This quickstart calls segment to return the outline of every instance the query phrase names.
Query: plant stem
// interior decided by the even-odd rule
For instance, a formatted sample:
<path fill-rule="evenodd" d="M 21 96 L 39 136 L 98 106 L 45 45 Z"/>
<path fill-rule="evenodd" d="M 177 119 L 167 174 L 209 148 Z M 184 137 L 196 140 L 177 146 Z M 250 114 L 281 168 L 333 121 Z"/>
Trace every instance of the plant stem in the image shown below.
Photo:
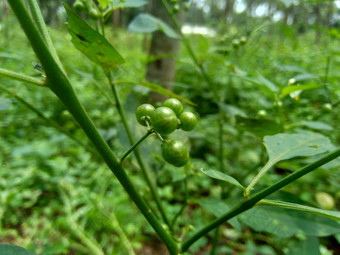
<path fill-rule="evenodd" d="M 142 171 L 144 177 L 150 190 L 152 195 L 161 214 L 163 220 L 166 225 L 168 225 L 169 229 L 172 231 L 169 220 L 168 219 L 166 215 L 157 192 L 155 183 L 152 180 L 151 175 L 149 171 L 146 167 L 143 161 L 138 148 L 135 148 L 134 153 L 136 157 L 138 163 Z M 113 83 L 112 80 L 111 73 L 106 77 L 108 77 L 111 87 L 116 103 L 116 107 L 120 115 L 131 146 L 135 143 L 129 126 L 126 117 L 125 112 L 120 101 L 116 87 Z"/>
<path fill-rule="evenodd" d="M 122 163 L 127 156 L 141 143 L 150 135 L 154 132 L 151 128 L 150 130 L 147 131 L 145 135 L 138 140 L 131 148 L 124 153 L 120 160 L 120 163 Z"/>
<path fill-rule="evenodd" d="M 217 246 L 219 235 L 220 226 L 218 226 L 215 230 L 214 236 L 212 242 L 212 248 L 210 252 L 210 255 L 214 255 L 216 254 Z"/>
<path fill-rule="evenodd" d="M 14 98 L 36 114 L 50 126 L 54 128 L 67 136 L 75 142 L 94 154 L 98 157 L 100 157 L 100 156 L 97 151 L 88 145 L 74 137 L 72 134 L 65 130 L 60 127 L 57 122 L 54 121 L 44 116 L 43 113 L 21 97 L 4 88 L 0 85 L 0 90 L 4 91 L 6 93 Z"/>
<path fill-rule="evenodd" d="M 41 79 L 39 79 L 29 76 L 19 73 L 11 71 L 6 69 L 0 68 L 0 76 L 5 76 L 3 77 L 9 78 L 20 81 L 35 85 L 40 86 L 45 86 L 45 81 Z"/>
<path fill-rule="evenodd" d="M 47 79 L 47 84 L 50 88 L 69 110 L 84 131 L 108 166 L 147 220 L 168 248 L 170 254 L 178 254 L 178 245 L 163 227 L 139 194 L 127 175 L 125 171 L 120 164 L 118 159 L 113 153 L 96 128 L 83 107 L 80 103 L 68 79 L 53 57 L 47 46 L 33 22 L 22 0 L 7 0 L 10 5 L 21 25 L 46 73 Z"/>
<path fill-rule="evenodd" d="M 181 250 L 183 252 L 187 251 L 192 244 L 209 232 L 218 226 L 222 224 L 228 220 L 250 209 L 258 203 L 259 201 L 291 183 L 321 166 L 331 161 L 340 156 L 340 148 L 334 151 L 306 166 L 295 172 L 291 174 L 269 187 L 259 192 L 252 197 L 238 204 L 232 209 L 228 212 L 206 226 L 197 232 L 187 240 L 183 244 Z"/>
<path fill-rule="evenodd" d="M 216 99 L 219 98 L 219 95 L 214 84 L 214 83 L 206 72 L 204 66 L 200 63 L 193 50 L 188 40 L 183 34 L 181 31 L 181 28 L 175 16 L 171 10 L 166 0 L 161 0 L 163 5 L 171 19 L 176 28 L 178 33 L 180 36 L 181 40 L 188 52 L 195 65 L 197 66 L 201 74 L 204 79 L 208 84 Z"/>
<path fill-rule="evenodd" d="M 277 161 L 268 161 L 266 164 L 252 180 L 251 182 L 246 188 L 244 192 L 244 197 L 249 197 L 250 194 L 252 189 L 256 184 L 267 172 L 273 165 L 277 163 Z"/>
<path fill-rule="evenodd" d="M 186 208 L 188 204 L 188 191 L 187 178 L 188 178 L 186 173 L 186 176 L 183 181 L 184 186 L 184 190 L 185 194 L 184 203 L 183 202 L 182 206 L 173 219 L 171 223 L 172 228 L 174 229 L 176 222 L 179 217 L 184 211 Z"/>
<path fill-rule="evenodd" d="M 41 12 L 37 2 L 36 0 L 27 0 L 27 1 L 29 5 L 32 16 L 33 19 L 39 31 L 49 50 L 55 61 L 58 64 L 59 68 L 64 72 L 65 76 L 66 74 L 61 63 L 59 58 L 54 47 L 51 39 L 49 34 Z"/>
<path fill-rule="evenodd" d="M 325 210 L 308 206 L 292 203 L 281 201 L 272 200 L 262 199 L 255 205 L 260 205 L 277 207 L 286 209 L 299 211 L 306 212 L 319 215 L 337 220 L 340 220 L 340 212 L 337 211 Z"/>

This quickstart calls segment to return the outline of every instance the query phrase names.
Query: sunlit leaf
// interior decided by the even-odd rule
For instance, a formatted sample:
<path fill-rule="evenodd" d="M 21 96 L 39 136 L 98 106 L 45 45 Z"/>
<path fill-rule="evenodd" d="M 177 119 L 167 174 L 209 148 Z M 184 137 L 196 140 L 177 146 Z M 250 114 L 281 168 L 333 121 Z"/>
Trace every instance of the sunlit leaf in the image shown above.
<path fill-rule="evenodd" d="M 333 129 L 333 127 L 325 123 L 317 121 L 302 121 L 301 123 L 302 125 L 310 128 L 315 130 L 319 130 L 332 131 Z"/>
<path fill-rule="evenodd" d="M 35 254 L 29 251 L 22 247 L 14 245 L 8 244 L 0 244 L 0 254 L 7 255 L 35 255 Z"/>
<path fill-rule="evenodd" d="M 124 63 L 124 59 L 122 57 L 108 41 L 101 35 L 93 29 L 74 12 L 65 4 L 64 6 L 67 12 L 68 20 L 68 25 L 69 31 L 72 37 L 72 42 L 76 48 L 89 58 L 89 59 L 102 67 L 106 71 L 113 69 L 119 64 Z"/>
<path fill-rule="evenodd" d="M 248 186 L 246 190 L 245 194 L 249 195 L 251 189 L 269 170 L 273 166 L 280 161 L 289 159 L 297 157 L 311 156 L 323 153 L 335 149 L 328 138 L 320 134 L 312 133 L 285 134 L 285 133 L 264 137 L 263 143 L 266 148 L 269 158 L 268 162 L 266 164 L 255 177 Z"/>
<path fill-rule="evenodd" d="M 148 3 L 147 0 L 127 0 L 123 1 L 117 0 L 113 0 L 113 4 L 114 8 L 136 8 L 141 7 L 147 4 Z"/>
<path fill-rule="evenodd" d="M 314 79 L 318 78 L 318 76 L 308 73 L 303 73 L 299 74 L 293 77 L 292 79 L 294 79 L 296 81 L 302 81 L 307 80 Z"/>
<path fill-rule="evenodd" d="M 104 8 L 106 8 L 108 6 L 109 0 L 98 0 L 98 3 Z"/>
<path fill-rule="evenodd" d="M 298 91 L 303 91 L 308 90 L 317 89 L 323 86 L 322 84 L 318 84 L 316 83 L 314 84 L 298 85 L 294 85 L 285 87 L 281 90 L 281 94 L 280 97 L 282 98 L 288 95 L 293 92 Z"/>
<path fill-rule="evenodd" d="M 158 31 L 163 31 L 168 37 L 173 38 L 178 38 L 178 34 L 169 26 L 166 23 L 159 19 L 149 14 L 142 14 L 144 13 L 140 14 L 132 20 L 128 27 L 128 33 L 150 33 L 160 30 Z"/>
<path fill-rule="evenodd" d="M 227 182 L 228 183 L 238 187 L 242 189 L 243 190 L 245 189 L 236 179 L 231 176 L 225 174 L 219 171 L 213 170 L 208 170 L 206 171 L 202 171 L 204 174 L 212 178 Z"/>
<path fill-rule="evenodd" d="M 312 133 L 300 133 L 298 134 L 279 134 L 272 136 L 268 136 L 264 137 L 264 142 L 263 142 L 269 156 L 269 162 L 272 164 L 276 163 L 282 160 L 290 159 L 295 157 L 308 156 L 316 155 L 333 149 L 333 146 L 328 138 L 320 134 Z"/>

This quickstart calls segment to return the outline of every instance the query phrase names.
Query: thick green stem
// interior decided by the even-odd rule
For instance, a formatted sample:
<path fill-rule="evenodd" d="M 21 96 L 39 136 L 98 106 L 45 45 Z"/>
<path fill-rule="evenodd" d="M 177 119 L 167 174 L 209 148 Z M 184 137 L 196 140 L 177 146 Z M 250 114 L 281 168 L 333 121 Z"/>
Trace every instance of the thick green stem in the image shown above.
<path fill-rule="evenodd" d="M 307 174 L 321 166 L 331 161 L 340 156 L 340 149 L 338 149 L 332 152 L 318 160 L 304 167 L 281 180 L 269 187 L 261 191 L 252 197 L 238 204 L 232 209 L 228 212 L 206 226 L 204 227 L 183 243 L 181 250 L 183 252 L 187 251 L 192 244 L 209 232 L 218 226 L 222 224 L 228 220 L 240 214 L 256 205 L 259 201 L 298 179 L 299 178 Z"/>
<path fill-rule="evenodd" d="M 46 73 L 47 79 L 47 84 L 50 88 L 65 105 L 84 131 L 108 166 L 140 210 L 144 216 L 166 245 L 171 255 L 172 254 L 178 254 L 178 245 L 164 228 L 141 197 L 130 180 L 120 163 L 118 159 L 112 152 L 96 128 L 83 107 L 80 103 L 67 77 L 57 63 L 41 36 L 29 14 L 22 0 L 8 0 L 8 2 L 12 8 L 33 48 Z"/>
<path fill-rule="evenodd" d="M 45 86 L 45 81 L 40 79 L 39 79 L 29 76 L 19 73 L 11 71 L 6 69 L 0 68 L 0 76 L 1 76 L 12 79 L 35 85 L 41 86 Z"/>
<path fill-rule="evenodd" d="M 39 31 L 49 50 L 51 54 L 61 70 L 62 70 L 66 76 L 66 74 L 61 63 L 54 47 L 51 39 L 49 34 L 41 12 L 37 2 L 36 0 L 27 0 L 27 1 L 29 5 L 32 16 L 33 19 Z"/>
<path fill-rule="evenodd" d="M 137 161 L 142 171 L 144 177 L 150 190 L 152 195 L 161 214 L 163 221 L 167 224 L 171 231 L 172 231 L 170 223 L 166 215 L 164 210 L 157 192 L 155 184 L 152 180 L 151 175 L 147 168 L 146 167 L 139 151 L 137 147 L 134 151 Z M 131 131 L 126 118 L 125 112 L 123 108 L 115 86 L 113 82 L 112 83 L 111 73 L 110 75 L 109 73 L 108 78 L 110 82 L 112 91 L 116 101 L 116 106 L 118 111 L 120 115 L 130 143 L 132 146 L 134 143 L 134 139 L 132 135 Z"/>
<path fill-rule="evenodd" d="M 128 150 L 124 153 L 120 160 L 120 163 L 122 163 L 127 156 L 133 151 L 136 149 L 139 144 L 143 142 L 146 138 L 154 132 L 153 130 L 148 130 L 146 134 L 142 137 Z"/>

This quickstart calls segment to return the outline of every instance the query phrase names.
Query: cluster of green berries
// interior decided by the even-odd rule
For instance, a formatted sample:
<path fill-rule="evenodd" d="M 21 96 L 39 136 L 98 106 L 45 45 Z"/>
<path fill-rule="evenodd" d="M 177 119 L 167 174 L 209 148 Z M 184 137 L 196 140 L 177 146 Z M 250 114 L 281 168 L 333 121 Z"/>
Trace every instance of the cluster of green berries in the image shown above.
<path fill-rule="evenodd" d="M 91 18 L 97 20 L 101 18 L 102 14 L 94 4 L 93 1 L 83 0 L 76 0 L 74 4 L 73 3 L 73 8 L 76 12 L 80 13 L 83 12 L 87 13 L 90 17 Z"/>
<path fill-rule="evenodd" d="M 239 46 L 244 45 L 246 44 L 247 40 L 248 39 L 244 36 L 242 36 L 242 37 L 234 39 L 232 42 L 232 46 L 236 49 L 240 48 L 239 47 Z"/>
<path fill-rule="evenodd" d="M 172 4 L 172 9 L 173 13 L 177 13 L 180 9 L 180 2 L 184 3 L 183 4 L 184 10 L 187 11 L 190 9 L 190 5 L 189 0 L 170 0 L 171 6 Z"/>
<path fill-rule="evenodd" d="M 139 123 L 144 126 L 152 127 L 154 131 L 163 136 L 169 135 L 177 129 L 181 129 L 185 131 L 190 131 L 194 129 L 197 123 L 197 117 L 192 113 L 187 111 L 183 111 L 183 106 L 181 102 L 173 97 L 165 101 L 162 106 L 156 108 L 150 104 L 141 104 L 136 110 L 136 118 Z M 180 167 L 185 165 L 189 159 L 189 155 L 187 147 L 182 141 L 174 140 L 164 139 L 162 143 L 162 155 L 165 161 L 175 166 Z"/>

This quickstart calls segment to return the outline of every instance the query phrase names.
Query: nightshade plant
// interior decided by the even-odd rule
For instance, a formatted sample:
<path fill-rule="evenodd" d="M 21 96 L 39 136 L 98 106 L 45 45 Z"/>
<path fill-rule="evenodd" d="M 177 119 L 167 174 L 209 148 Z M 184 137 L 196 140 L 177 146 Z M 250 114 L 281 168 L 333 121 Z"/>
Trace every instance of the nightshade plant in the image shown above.
<path fill-rule="evenodd" d="M 177 166 L 182 166 L 188 163 L 189 158 L 187 150 L 182 142 L 169 140 L 165 137 L 179 127 L 186 131 L 194 128 L 196 120 L 192 114 L 184 112 L 178 100 L 174 99 L 165 102 L 163 106 L 155 109 L 149 105 L 137 109 L 136 116 L 139 123 L 147 128 L 146 134 L 139 141 L 135 142 L 116 89 L 113 76 L 113 70 L 124 61 L 123 57 L 119 54 L 105 38 L 105 34 L 103 29 L 108 1 L 99 1 L 102 6 L 96 10 L 101 14 L 96 16 L 102 25 L 101 34 L 93 29 L 84 21 L 68 6 L 64 5 L 68 18 L 68 26 L 74 46 L 102 68 L 110 85 L 120 117 L 132 147 L 120 158 L 112 152 L 81 104 L 57 55 L 48 33 L 36 0 L 27 0 L 30 7 L 30 13 L 23 0 L 8 0 L 45 72 L 46 79 L 38 79 L 0 68 L 0 75 L 30 84 L 38 85 L 54 93 L 67 108 L 95 147 L 95 153 L 101 157 L 118 180 L 158 236 L 164 243 L 171 255 L 182 254 L 188 251 L 193 244 L 212 230 L 224 223 L 260 205 L 267 205 L 321 215 L 336 220 L 340 220 L 340 213 L 287 202 L 265 199 L 270 195 L 321 166 L 340 156 L 340 149 L 335 150 L 271 185 L 255 194 L 252 194 L 252 189 L 261 178 L 279 161 L 304 156 L 311 156 L 330 151 L 332 147 L 328 139 L 321 135 L 311 134 L 280 134 L 265 137 L 264 142 L 269 155 L 269 161 L 246 188 L 239 181 L 219 171 L 210 170 L 203 172 L 208 176 L 233 185 L 241 189 L 244 193 L 243 200 L 224 211 L 212 222 L 188 236 L 178 237 L 174 222 L 183 210 L 184 206 L 172 222 L 163 207 L 147 166 L 139 152 L 138 145 L 150 135 L 156 132 L 163 144 L 163 156 L 166 161 Z M 159 219 L 136 188 L 122 164 L 123 160 L 133 151 L 161 217 Z M 185 37 L 178 30 L 179 35 L 202 76 L 210 85 L 214 94 L 219 98 L 215 85 L 209 77 L 202 64 L 198 62 L 194 53 Z M 176 25 L 176 20 L 166 1 L 162 1 Z M 223 138 L 220 145 L 223 152 Z M 82 7 L 77 0 L 77 8 Z M 170 122 L 163 126 L 165 120 Z M 166 115 L 166 120 L 160 119 Z M 174 148 L 179 151 L 173 153 Z M 0 254 L 3 246 L 0 246 Z"/>

